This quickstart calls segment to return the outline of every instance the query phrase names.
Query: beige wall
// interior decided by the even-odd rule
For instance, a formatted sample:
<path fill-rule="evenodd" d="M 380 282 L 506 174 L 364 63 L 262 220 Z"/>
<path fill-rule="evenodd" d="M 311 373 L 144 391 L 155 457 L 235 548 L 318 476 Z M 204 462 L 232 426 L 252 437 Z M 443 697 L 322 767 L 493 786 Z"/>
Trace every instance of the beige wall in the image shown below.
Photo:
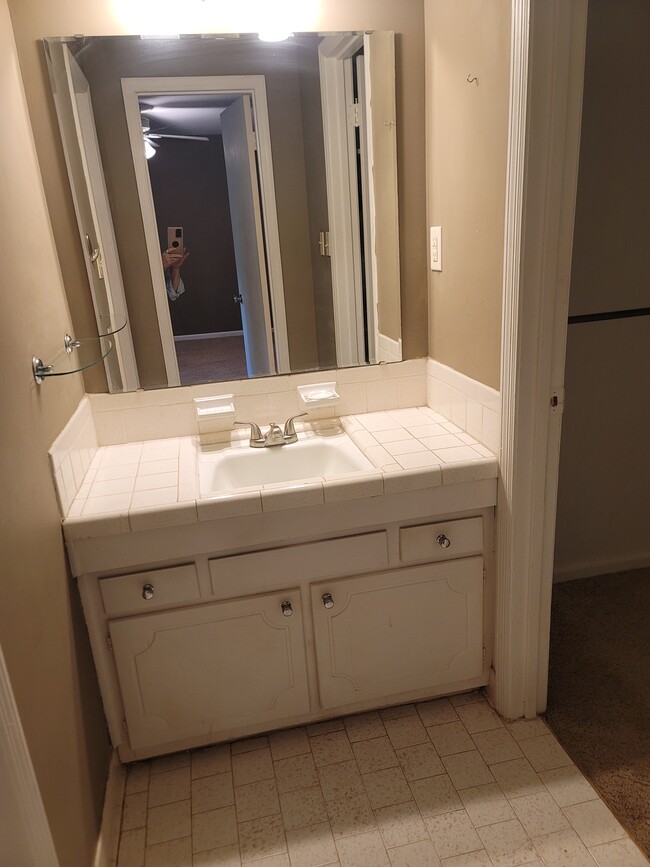
<path fill-rule="evenodd" d="M 429 225 L 442 225 L 442 272 L 429 272 L 431 294 L 429 340 L 430 355 L 439 361 L 491 387 L 499 388 L 502 280 L 509 85 L 510 29 L 510 2 L 506 0 L 425 0 L 426 44 L 428 211 Z M 468 76 L 478 78 L 473 84 L 466 81 Z"/>
<path fill-rule="evenodd" d="M 650 535 L 648 531 L 648 507 L 650 495 L 650 463 L 647 456 L 650 407 L 647 388 L 650 381 L 650 316 L 641 318 L 569 325 L 566 368 L 566 406 L 563 422 L 559 484 L 555 568 L 557 578 L 603 573 L 650 561 Z M 650 97 L 647 85 L 650 37 L 650 4 L 645 0 L 589 0 L 581 144 L 569 310 L 572 315 L 648 306 L 650 199 Z"/>
<path fill-rule="evenodd" d="M 109 751 L 107 737 L 86 631 L 75 584 L 69 573 L 46 451 L 84 394 L 80 376 L 51 379 L 39 388 L 31 376 L 31 358 L 34 352 L 50 358 L 59 348 L 70 323 L 27 112 L 6 0 L 0 0 L 0 78 L 3 82 L 4 135 L 0 136 L 0 233 L 10 254 L 3 259 L 3 299 L 0 347 L 0 396 L 2 435 L 0 453 L 1 502 L 0 507 L 0 548 L 3 557 L 0 578 L 0 640 L 61 866 L 90 865 L 99 827 Z"/>
<path fill-rule="evenodd" d="M 427 353 L 426 307 L 427 299 L 425 254 L 424 123 L 424 65 L 423 8 L 421 0 L 402 2 L 395 0 L 323 0 L 314 15 L 296 28 L 317 30 L 392 29 L 396 31 L 398 118 L 398 171 L 401 250 L 402 324 L 404 358 L 419 357 Z M 10 4 L 25 86 L 49 208 L 56 216 L 53 227 L 67 287 L 78 298 L 86 281 L 71 201 L 40 39 L 44 37 L 80 33 L 99 35 L 128 33 L 133 23 L 120 18 L 120 9 L 135 10 L 137 5 L 99 0 L 10 0 Z M 92 332 L 92 311 L 86 297 L 81 308 L 77 303 L 72 313 L 77 334 Z M 217 11 L 211 14 L 205 3 L 201 28 L 218 30 L 224 28 L 224 20 Z M 238 4 L 232 4 L 232 10 L 221 11 L 221 15 L 229 15 L 228 25 L 233 29 L 250 30 L 250 21 L 237 22 Z M 87 390 L 102 390 L 101 381 L 86 379 Z"/>

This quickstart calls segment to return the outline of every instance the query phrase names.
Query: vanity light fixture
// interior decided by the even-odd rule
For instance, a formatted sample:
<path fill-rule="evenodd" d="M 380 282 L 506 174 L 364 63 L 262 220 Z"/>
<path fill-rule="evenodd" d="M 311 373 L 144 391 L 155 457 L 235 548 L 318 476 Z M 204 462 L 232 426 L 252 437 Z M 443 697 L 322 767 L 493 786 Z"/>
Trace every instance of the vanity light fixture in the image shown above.
<path fill-rule="evenodd" d="M 260 41 L 269 42 L 281 42 L 293 37 L 293 33 L 283 28 L 279 25 L 276 27 L 270 25 L 258 32 L 258 37 Z"/>

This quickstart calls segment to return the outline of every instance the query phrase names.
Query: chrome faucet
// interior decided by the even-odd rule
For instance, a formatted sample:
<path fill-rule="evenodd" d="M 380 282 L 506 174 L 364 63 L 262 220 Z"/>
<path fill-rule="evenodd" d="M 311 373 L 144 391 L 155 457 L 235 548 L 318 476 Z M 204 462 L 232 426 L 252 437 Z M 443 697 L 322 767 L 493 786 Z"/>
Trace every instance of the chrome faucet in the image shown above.
<path fill-rule="evenodd" d="M 249 442 L 250 447 L 255 448 L 264 448 L 284 445 L 296 442 L 298 438 L 294 425 L 294 420 L 308 414 L 302 413 L 291 417 L 285 423 L 284 430 L 274 422 L 271 423 L 266 434 L 263 434 L 259 426 L 253 422 L 234 422 L 235 425 L 249 426 L 251 429 L 251 434 Z"/>

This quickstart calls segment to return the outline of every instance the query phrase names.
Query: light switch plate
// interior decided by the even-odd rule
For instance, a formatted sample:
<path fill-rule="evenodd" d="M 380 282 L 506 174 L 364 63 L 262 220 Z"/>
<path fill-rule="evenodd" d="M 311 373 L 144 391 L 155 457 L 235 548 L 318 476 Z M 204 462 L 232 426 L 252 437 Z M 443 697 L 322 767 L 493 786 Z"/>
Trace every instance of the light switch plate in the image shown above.
<path fill-rule="evenodd" d="M 432 271 L 442 271 L 441 245 L 441 229 L 440 225 L 435 227 L 430 227 L 430 267 Z"/>

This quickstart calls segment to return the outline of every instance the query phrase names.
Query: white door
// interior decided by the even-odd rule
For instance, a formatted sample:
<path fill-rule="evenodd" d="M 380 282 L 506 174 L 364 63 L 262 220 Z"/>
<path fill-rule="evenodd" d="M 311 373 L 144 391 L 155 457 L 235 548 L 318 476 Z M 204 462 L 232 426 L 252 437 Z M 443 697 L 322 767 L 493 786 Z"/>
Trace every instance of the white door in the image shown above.
<path fill-rule="evenodd" d="M 88 81 L 66 45 L 52 42 L 48 44 L 51 74 L 55 87 L 55 99 L 59 123 L 62 129 L 65 155 L 85 261 L 99 333 L 110 333 L 127 321 L 127 309 L 116 242 L 95 127 Z M 116 350 L 105 358 L 105 364 L 110 391 L 136 390 L 139 383 L 129 323 L 111 338 Z"/>
<path fill-rule="evenodd" d="M 480 556 L 384 573 L 317 583 L 311 586 L 320 699 L 323 708 L 337 707 L 373 699 L 383 699 L 443 685 L 474 686 L 487 682 L 483 669 L 483 561 Z"/>
<path fill-rule="evenodd" d="M 221 114 L 223 140 L 237 273 L 248 375 L 257 376 L 275 373 L 270 307 L 256 155 L 256 137 L 253 127 L 251 101 L 249 95 L 243 95 Z"/>
<path fill-rule="evenodd" d="M 213 736 L 227 735 L 246 726 L 260 726 L 310 711 L 299 591 L 291 590 L 152 614 L 133 616 L 111 622 L 109 626 L 131 747 L 135 750 L 191 739 L 205 743 Z M 292 608 L 292 616 L 285 616 L 282 607 L 288 601 Z"/>

